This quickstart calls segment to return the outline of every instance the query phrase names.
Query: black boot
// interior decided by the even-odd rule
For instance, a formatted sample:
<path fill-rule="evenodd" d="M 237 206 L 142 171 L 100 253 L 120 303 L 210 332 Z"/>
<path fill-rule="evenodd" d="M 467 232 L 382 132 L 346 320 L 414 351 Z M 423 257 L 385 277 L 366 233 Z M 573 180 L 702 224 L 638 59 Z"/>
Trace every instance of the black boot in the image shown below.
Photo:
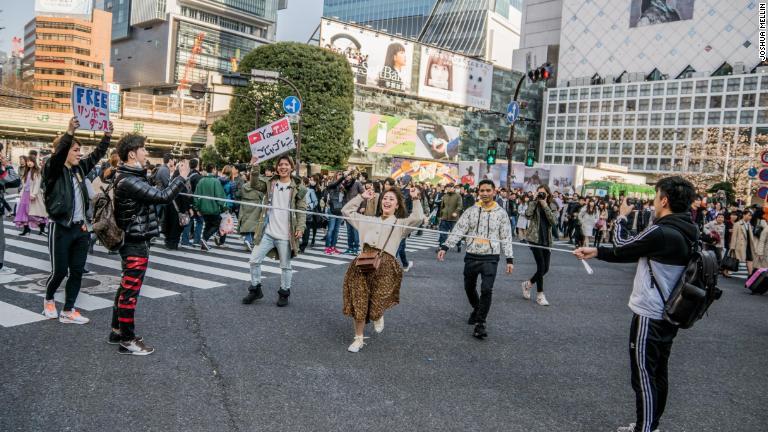
<path fill-rule="evenodd" d="M 40 225 L 39 228 L 39 235 L 44 235 L 46 234 L 45 225 Z"/>
<path fill-rule="evenodd" d="M 22 231 L 19 235 L 20 236 L 24 236 L 30 233 L 31 231 L 28 225 L 25 225 Z"/>
<path fill-rule="evenodd" d="M 473 309 L 473 310 L 468 320 L 467 324 L 469 325 L 473 325 L 477 324 L 477 320 L 476 315 L 477 311 Z"/>
<path fill-rule="evenodd" d="M 487 335 L 486 329 L 484 323 L 477 323 L 475 326 L 473 336 L 476 338 L 483 340 Z"/>
<path fill-rule="evenodd" d="M 280 289 L 279 291 L 278 289 L 279 298 L 277 302 L 277 306 L 279 307 L 283 307 L 288 305 L 288 299 L 290 295 L 290 290 L 291 289 L 287 290 Z"/>
<path fill-rule="evenodd" d="M 247 295 L 242 299 L 242 303 L 248 305 L 246 304 L 251 304 L 256 300 L 261 299 L 263 296 L 262 287 L 260 283 L 255 286 L 251 286 Z"/>

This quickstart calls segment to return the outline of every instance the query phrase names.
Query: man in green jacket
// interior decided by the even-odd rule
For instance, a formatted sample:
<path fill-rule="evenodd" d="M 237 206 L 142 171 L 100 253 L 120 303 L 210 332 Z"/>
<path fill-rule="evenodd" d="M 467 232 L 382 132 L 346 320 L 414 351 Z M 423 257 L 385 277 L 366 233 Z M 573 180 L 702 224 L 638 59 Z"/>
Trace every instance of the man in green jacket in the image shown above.
<path fill-rule="evenodd" d="M 250 183 L 250 187 L 263 194 L 264 204 L 271 208 L 257 207 L 254 217 L 257 221 L 254 237 L 254 247 L 249 260 L 251 275 L 251 281 L 247 296 L 242 300 L 244 304 L 250 304 L 263 297 L 261 281 L 261 264 L 267 256 L 279 260 L 281 271 L 281 283 L 278 295 L 277 306 L 282 307 L 288 304 L 292 279 L 291 258 L 299 254 L 299 242 L 306 227 L 306 215 L 292 210 L 306 211 L 306 189 L 301 182 L 291 175 L 295 167 L 295 163 L 291 157 L 285 154 L 277 157 L 276 176 L 270 177 L 259 177 L 258 161 L 254 158 Z"/>
<path fill-rule="evenodd" d="M 448 184 L 445 189 L 446 191 L 442 198 L 439 216 L 440 220 L 439 229 L 442 232 L 439 236 L 439 245 L 441 245 L 448 239 L 448 234 L 443 234 L 452 231 L 458 219 L 463 211 L 462 197 L 455 191 L 455 184 Z M 458 244 L 456 248 L 460 248 Z"/>
<path fill-rule="evenodd" d="M 207 242 L 213 234 L 217 232 L 221 223 L 221 214 L 225 212 L 227 207 L 225 202 L 216 200 L 210 200 L 202 198 L 195 198 L 194 203 L 195 208 L 201 213 L 204 220 L 204 228 L 203 235 L 201 239 L 201 250 L 206 252 L 210 250 Z M 215 198 L 226 199 L 226 194 L 216 174 L 216 169 L 212 164 L 208 164 L 205 169 L 206 175 L 198 181 L 195 191 L 195 195 L 206 196 Z"/>

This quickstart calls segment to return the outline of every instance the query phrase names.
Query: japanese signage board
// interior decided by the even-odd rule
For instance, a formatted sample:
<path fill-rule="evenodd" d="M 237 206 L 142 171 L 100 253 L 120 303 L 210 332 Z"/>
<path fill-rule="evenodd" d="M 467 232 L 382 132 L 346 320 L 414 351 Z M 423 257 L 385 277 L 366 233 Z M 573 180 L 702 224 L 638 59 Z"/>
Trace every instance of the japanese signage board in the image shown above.
<path fill-rule="evenodd" d="M 109 113 L 116 113 L 120 112 L 120 85 L 115 83 L 108 83 L 109 97 Z"/>
<path fill-rule="evenodd" d="M 82 129 L 96 131 L 107 131 L 109 127 L 109 93 L 105 91 L 97 89 L 83 87 L 78 85 L 74 85 L 72 91 L 72 102 L 73 114 L 78 120 Z"/>
<path fill-rule="evenodd" d="M 251 132 L 247 135 L 252 154 L 260 162 L 271 159 L 296 148 L 296 144 L 289 120 L 288 118 L 283 118 Z"/>

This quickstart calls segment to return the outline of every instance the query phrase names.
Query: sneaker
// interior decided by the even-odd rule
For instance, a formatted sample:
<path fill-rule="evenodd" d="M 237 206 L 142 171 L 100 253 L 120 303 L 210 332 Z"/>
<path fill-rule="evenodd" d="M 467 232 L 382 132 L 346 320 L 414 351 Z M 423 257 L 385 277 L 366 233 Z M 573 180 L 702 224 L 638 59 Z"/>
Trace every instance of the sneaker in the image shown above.
<path fill-rule="evenodd" d="M 481 340 L 487 337 L 487 332 L 484 324 L 482 323 L 477 323 L 475 326 L 473 334 L 474 337 Z"/>
<path fill-rule="evenodd" d="M 120 333 L 117 333 L 113 331 L 111 331 L 107 339 L 107 343 L 111 345 L 119 345 L 122 340 Z M 143 341 L 143 337 L 136 336 L 135 339 L 140 340 L 138 341 Z"/>
<path fill-rule="evenodd" d="M 348 347 L 348 352 L 356 353 L 360 351 L 363 347 L 365 344 L 364 339 L 366 339 L 365 337 L 361 336 L 355 336 L 354 339 L 353 343 Z"/>
<path fill-rule="evenodd" d="M 530 281 L 525 281 L 523 282 L 522 283 L 522 292 L 524 299 L 529 300 L 531 299 L 531 291 L 532 285 Z"/>
<path fill-rule="evenodd" d="M 276 303 L 278 307 L 284 307 L 288 305 L 288 301 L 290 294 L 290 290 L 285 290 L 282 289 L 278 290 L 279 297 L 277 303 Z"/>
<path fill-rule="evenodd" d="M 541 306 L 549 306 L 549 303 L 546 298 L 543 292 L 539 292 L 541 293 L 537 293 L 536 299 L 536 303 L 540 305 Z"/>
<path fill-rule="evenodd" d="M 344 255 L 355 255 L 355 253 L 353 249 L 348 249 L 343 252 Z"/>
<path fill-rule="evenodd" d="M 627 426 L 618 427 L 617 432 L 636 432 L 636 427 L 635 429 L 636 424 L 635 423 L 631 423 Z M 660 432 L 659 428 L 651 432 Z"/>
<path fill-rule="evenodd" d="M 329 247 L 326 247 L 324 250 L 324 254 L 327 255 L 333 255 L 333 249 Z"/>
<path fill-rule="evenodd" d="M 342 255 L 342 253 L 338 248 L 334 247 L 332 247 L 332 253 L 336 255 Z"/>
<path fill-rule="evenodd" d="M 200 246 L 200 250 L 204 252 L 207 252 L 211 249 L 205 240 L 201 240 Z"/>
<path fill-rule="evenodd" d="M 222 242 L 219 234 L 214 234 L 213 238 L 214 240 L 214 244 L 217 246 L 221 246 Z"/>
<path fill-rule="evenodd" d="M 248 240 L 244 240 L 244 244 L 246 249 L 248 252 L 252 252 L 253 250 L 253 244 Z"/>
<path fill-rule="evenodd" d="M 373 321 L 375 333 L 382 333 L 384 329 L 384 318 L 383 316 L 378 320 Z"/>
<path fill-rule="evenodd" d="M 467 322 L 468 325 L 473 325 L 477 324 L 476 310 L 473 310 Z"/>
<path fill-rule="evenodd" d="M 409 261 L 407 266 L 402 270 L 405 272 L 407 272 L 413 268 L 414 262 L 413 261 Z"/>
<path fill-rule="evenodd" d="M 144 356 L 154 353 L 154 348 L 145 344 L 142 338 L 135 338 L 129 341 L 123 341 L 119 343 L 118 353 L 123 354 Z"/>
<path fill-rule="evenodd" d="M 58 312 L 56 308 L 55 301 L 53 300 L 47 301 L 49 300 L 44 300 L 44 307 L 43 314 L 46 318 L 51 319 L 56 319 L 59 317 Z"/>
<path fill-rule="evenodd" d="M 74 307 L 71 311 L 62 311 L 59 317 L 59 322 L 66 324 L 87 324 L 90 320 L 80 314 Z"/>
<path fill-rule="evenodd" d="M 13 274 L 16 272 L 16 269 L 10 268 L 11 267 L 7 267 L 3 266 L 5 267 L 0 268 L 0 276 L 8 275 Z"/>
<path fill-rule="evenodd" d="M 242 303 L 247 305 L 252 303 L 256 300 L 263 298 L 262 285 L 258 284 L 255 286 L 250 286 L 248 294 L 242 299 Z"/>

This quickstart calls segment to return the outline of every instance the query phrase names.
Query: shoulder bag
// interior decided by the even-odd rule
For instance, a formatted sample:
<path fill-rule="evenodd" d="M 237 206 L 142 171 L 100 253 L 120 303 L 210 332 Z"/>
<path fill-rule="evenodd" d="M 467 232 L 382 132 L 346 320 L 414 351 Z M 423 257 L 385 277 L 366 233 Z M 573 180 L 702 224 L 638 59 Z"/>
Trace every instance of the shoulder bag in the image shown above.
<path fill-rule="evenodd" d="M 728 254 L 723 257 L 720 265 L 721 269 L 736 272 L 739 270 L 739 260 L 735 256 L 734 250 L 730 250 Z"/>
<path fill-rule="evenodd" d="M 382 248 L 378 251 L 367 251 L 359 254 L 355 262 L 356 266 L 361 273 L 368 274 L 377 270 L 381 263 L 381 257 L 390 239 L 395 227 L 393 226 Z"/>

